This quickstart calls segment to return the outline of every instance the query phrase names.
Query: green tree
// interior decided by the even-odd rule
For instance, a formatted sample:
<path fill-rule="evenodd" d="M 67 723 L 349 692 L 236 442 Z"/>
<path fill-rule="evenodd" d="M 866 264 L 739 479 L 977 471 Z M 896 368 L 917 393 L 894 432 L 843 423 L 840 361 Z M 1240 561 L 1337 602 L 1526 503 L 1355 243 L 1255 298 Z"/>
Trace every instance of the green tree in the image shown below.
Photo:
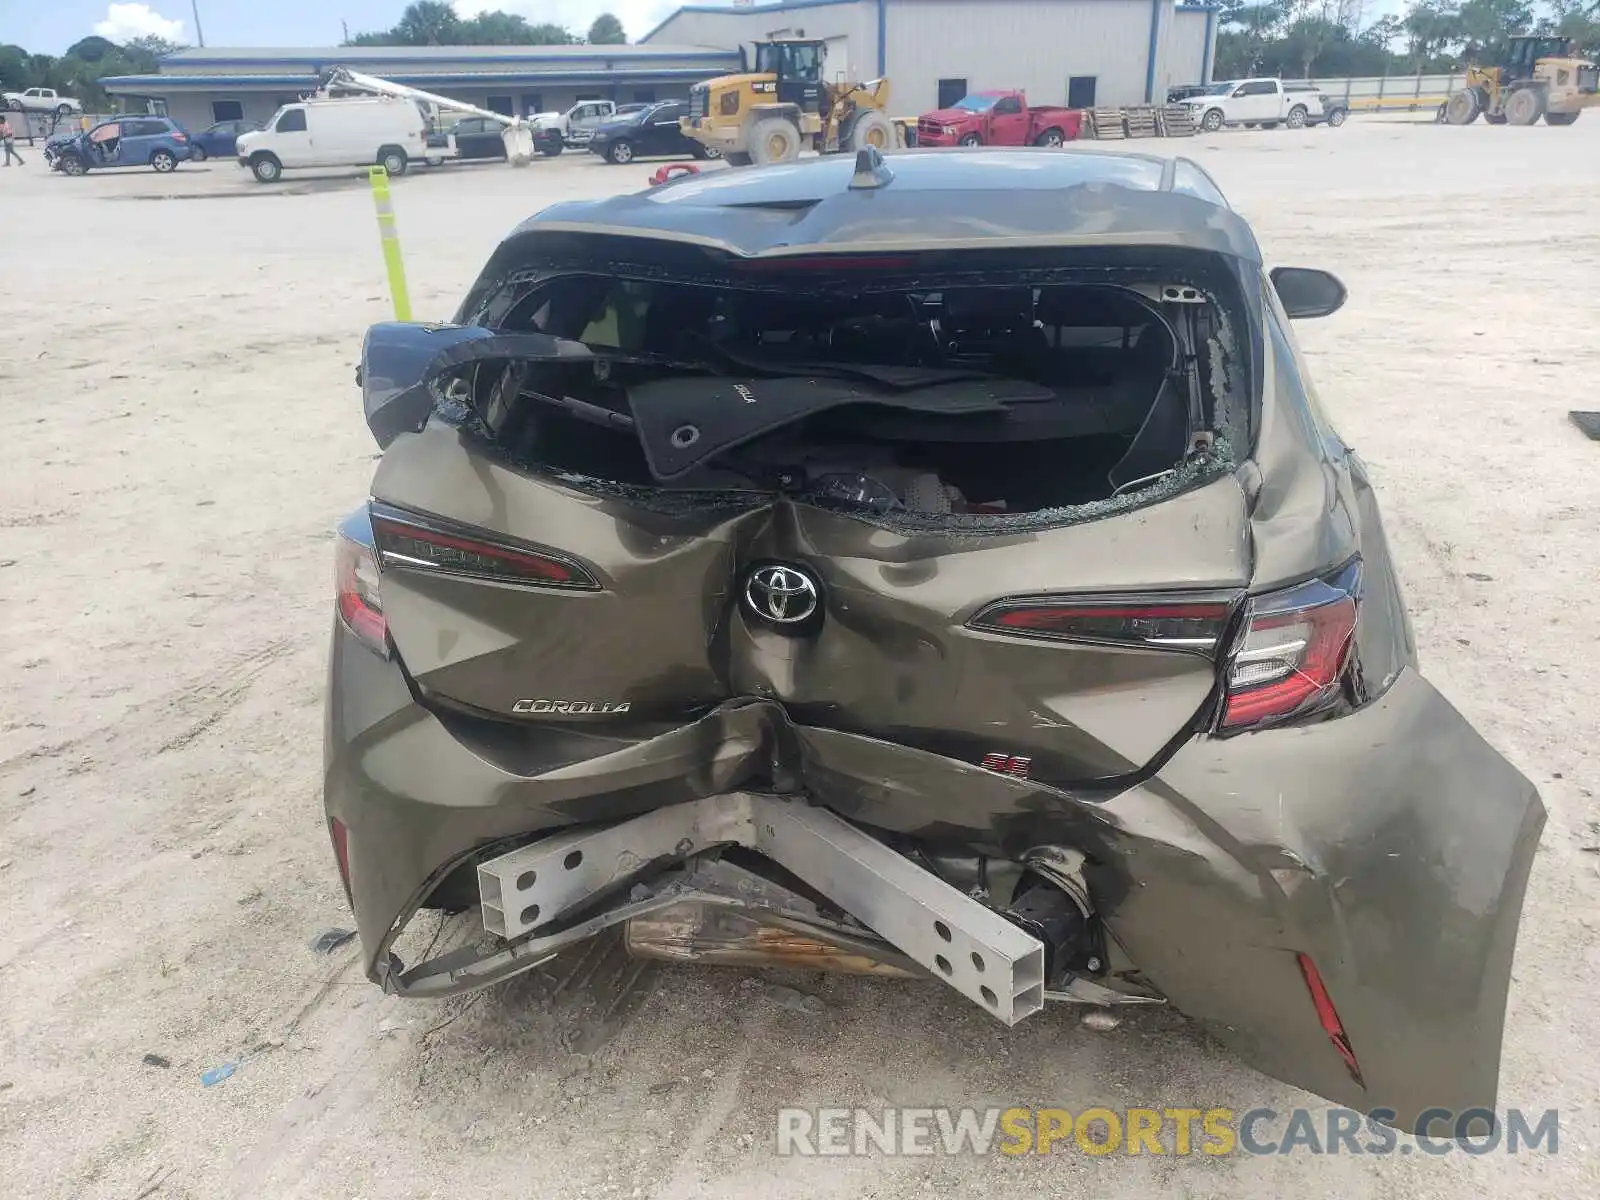
<path fill-rule="evenodd" d="M 625 44 L 627 40 L 625 31 L 619 19 L 608 11 L 596 17 L 589 29 L 587 41 L 592 44 Z"/>
<path fill-rule="evenodd" d="M 422 46 L 460 44 L 461 21 L 451 6 L 441 0 L 415 0 L 404 9 L 393 31 L 403 45 Z"/>

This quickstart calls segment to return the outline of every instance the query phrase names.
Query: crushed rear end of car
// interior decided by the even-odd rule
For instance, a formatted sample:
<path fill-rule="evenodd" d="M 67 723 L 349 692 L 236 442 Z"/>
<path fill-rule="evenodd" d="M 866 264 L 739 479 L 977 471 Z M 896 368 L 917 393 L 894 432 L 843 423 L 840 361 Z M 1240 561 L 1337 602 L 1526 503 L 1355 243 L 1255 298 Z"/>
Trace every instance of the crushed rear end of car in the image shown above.
<path fill-rule="evenodd" d="M 940 980 L 1008 1025 L 1055 1001 L 1174 1004 L 1269 1073 L 1409 1128 L 1423 1110 L 1493 1108 L 1510 957 L 1544 809 L 1532 787 L 1422 677 L 1366 472 L 1321 417 L 1248 230 L 1222 206 L 1175 190 L 1170 167 L 1148 188 L 1016 184 L 1001 235 L 961 236 L 983 202 L 932 189 L 877 206 L 881 164 L 870 157 L 758 193 L 706 178 L 528 223 L 497 252 L 451 326 L 375 326 L 361 370 L 369 425 L 385 451 L 368 502 L 341 527 L 326 744 L 328 826 L 373 978 L 400 995 L 439 995 L 503 979 L 616 924 L 635 954 L 709 963 L 774 963 Z"/>

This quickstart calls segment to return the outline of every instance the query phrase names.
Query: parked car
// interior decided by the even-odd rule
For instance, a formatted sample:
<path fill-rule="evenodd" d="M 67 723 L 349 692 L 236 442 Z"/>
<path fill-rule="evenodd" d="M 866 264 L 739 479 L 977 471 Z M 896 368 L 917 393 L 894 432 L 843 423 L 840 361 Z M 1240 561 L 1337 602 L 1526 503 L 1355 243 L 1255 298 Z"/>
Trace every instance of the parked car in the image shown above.
<path fill-rule="evenodd" d="M 434 156 L 427 142 L 426 118 L 412 100 L 385 96 L 306 100 L 281 107 L 264 129 L 240 134 L 236 143 L 237 162 L 250 168 L 260 183 L 276 182 L 286 169 L 372 165 L 382 165 L 390 175 L 404 175 L 413 158 L 425 160 Z"/>
<path fill-rule="evenodd" d="M 916 141 L 917 146 L 982 145 L 1013 146 L 1058 146 L 1079 136 L 1082 124 L 1082 110 L 1057 107 L 1029 106 L 1022 91 L 987 91 L 970 94 L 953 106 L 923 114 L 918 118 Z"/>
<path fill-rule="evenodd" d="M 53 112 L 63 116 L 82 112 L 82 106 L 80 101 L 49 88 L 37 87 L 18 92 L 7 92 L 3 94 L 5 106 L 13 112 Z"/>
<path fill-rule="evenodd" d="M 1301 128 L 1322 116 L 1319 95 L 1312 91 L 1289 91 L 1281 79 L 1273 78 L 1255 78 L 1217 83 L 1207 93 L 1186 100 L 1198 126 L 1209 133 L 1228 125 Z"/>
<path fill-rule="evenodd" d="M 630 195 L 556 204 L 520 225 L 492 254 L 449 323 L 382 323 L 366 332 L 358 378 L 380 462 L 338 537 L 322 774 L 331 857 L 354 913 L 366 975 L 398 997 L 436 997 L 498 982 L 609 929 L 636 956 L 860 968 L 875 961 L 947 986 L 1008 1026 L 1059 1000 L 1169 1003 L 1274 1076 L 1410 1131 L 1437 1109 L 1494 1111 L 1506 1000 L 1523 896 L 1546 815 L 1537 791 L 1423 676 L 1367 466 L 1337 433 L 1307 374 L 1290 322 L 1334 313 L 1346 289 L 1326 271 L 1265 266 L 1254 232 L 1192 159 L 1089 148 L 1055 156 L 1009 150 L 817 157 L 770 170 L 701 173 Z"/>
<path fill-rule="evenodd" d="M 232 159 L 236 157 L 238 135 L 245 133 L 260 130 L 263 122 L 240 120 L 228 120 L 218 122 L 190 137 L 191 157 L 196 163 L 211 158 Z"/>
<path fill-rule="evenodd" d="M 54 169 L 71 176 L 80 176 L 92 170 L 133 167 L 148 167 L 160 173 L 170 172 L 191 156 L 191 144 L 188 134 L 173 119 L 157 116 L 127 116 L 104 121 L 76 134 L 51 139 L 44 147 L 44 160 Z"/>
<path fill-rule="evenodd" d="M 549 112 L 537 114 L 527 119 L 537 133 L 556 134 L 553 138 L 536 139 L 540 152 L 549 155 L 560 154 L 563 148 L 584 148 L 595 130 L 601 125 L 613 119 L 617 114 L 617 105 L 611 100 L 589 100 L 578 102 L 564 112 Z"/>
<path fill-rule="evenodd" d="M 1336 128 L 1344 124 L 1349 114 L 1349 107 L 1347 102 L 1332 97 L 1321 91 L 1320 87 L 1313 83 L 1291 83 L 1286 85 L 1286 91 L 1291 94 L 1306 95 L 1314 95 L 1317 103 L 1308 112 L 1306 123 L 1310 125 L 1324 124 Z"/>
<path fill-rule="evenodd" d="M 672 100 L 645 107 L 623 118 L 601 125 L 590 138 L 587 149 L 614 164 L 625 164 L 641 157 L 670 156 L 690 156 L 702 159 L 720 157 L 720 152 L 685 135 L 680 128 L 680 118 L 688 114 L 688 102 Z"/>

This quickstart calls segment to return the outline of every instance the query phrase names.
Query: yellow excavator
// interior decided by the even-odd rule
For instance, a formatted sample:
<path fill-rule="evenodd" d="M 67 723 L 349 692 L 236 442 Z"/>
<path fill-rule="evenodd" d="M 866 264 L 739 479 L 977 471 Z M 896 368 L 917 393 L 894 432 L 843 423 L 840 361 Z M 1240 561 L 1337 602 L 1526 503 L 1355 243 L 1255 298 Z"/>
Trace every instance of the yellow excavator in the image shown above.
<path fill-rule="evenodd" d="M 719 77 L 695 85 L 690 92 L 689 115 L 679 119 L 682 132 L 736 166 L 794 161 L 805 147 L 822 153 L 853 152 L 869 147 L 882 151 L 906 144 L 906 128 L 886 114 L 890 90 L 887 78 L 861 82 L 828 82 L 824 76 L 826 43 L 814 40 L 782 39 L 755 44 L 755 71 Z"/>
<path fill-rule="evenodd" d="M 1464 87 L 1449 96 L 1443 108 L 1443 122 L 1453 125 L 1468 125 L 1481 114 L 1490 124 L 1532 125 L 1542 117 L 1549 126 L 1573 125 L 1584 108 L 1600 106 L 1600 70 L 1595 63 L 1578 57 L 1576 44 L 1563 37 L 1521 36 L 1509 39 L 1502 62 L 1488 67 L 1468 66 Z"/>

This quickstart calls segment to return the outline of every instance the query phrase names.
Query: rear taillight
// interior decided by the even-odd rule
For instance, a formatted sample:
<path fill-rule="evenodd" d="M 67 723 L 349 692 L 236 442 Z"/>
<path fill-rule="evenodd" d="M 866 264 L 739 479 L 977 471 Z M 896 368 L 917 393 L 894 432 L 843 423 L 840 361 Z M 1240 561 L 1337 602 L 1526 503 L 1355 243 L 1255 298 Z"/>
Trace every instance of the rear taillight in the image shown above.
<path fill-rule="evenodd" d="M 580 564 L 556 552 L 529 544 L 515 542 L 375 503 L 371 510 L 371 525 L 380 563 L 386 569 L 392 566 L 539 587 L 590 590 L 598 590 L 599 584 Z"/>
<path fill-rule="evenodd" d="M 388 657 L 387 628 L 381 602 L 379 569 L 374 550 L 372 530 L 364 508 L 347 518 L 340 526 L 336 540 L 336 590 L 338 611 L 343 623 L 358 640 L 378 654 Z"/>
<path fill-rule="evenodd" d="M 1226 702 L 1219 728 L 1230 731 L 1307 716 L 1328 708 L 1339 700 L 1357 625 L 1360 565 L 1354 561 L 1332 576 L 1252 599 L 1226 669 Z"/>
<path fill-rule="evenodd" d="M 1231 598 L 1210 593 L 1137 598 L 1124 596 L 1086 597 L 1015 597 L 986 606 L 967 623 L 970 628 L 988 632 L 1059 641 L 1213 653 L 1222 638 L 1232 606 Z"/>

